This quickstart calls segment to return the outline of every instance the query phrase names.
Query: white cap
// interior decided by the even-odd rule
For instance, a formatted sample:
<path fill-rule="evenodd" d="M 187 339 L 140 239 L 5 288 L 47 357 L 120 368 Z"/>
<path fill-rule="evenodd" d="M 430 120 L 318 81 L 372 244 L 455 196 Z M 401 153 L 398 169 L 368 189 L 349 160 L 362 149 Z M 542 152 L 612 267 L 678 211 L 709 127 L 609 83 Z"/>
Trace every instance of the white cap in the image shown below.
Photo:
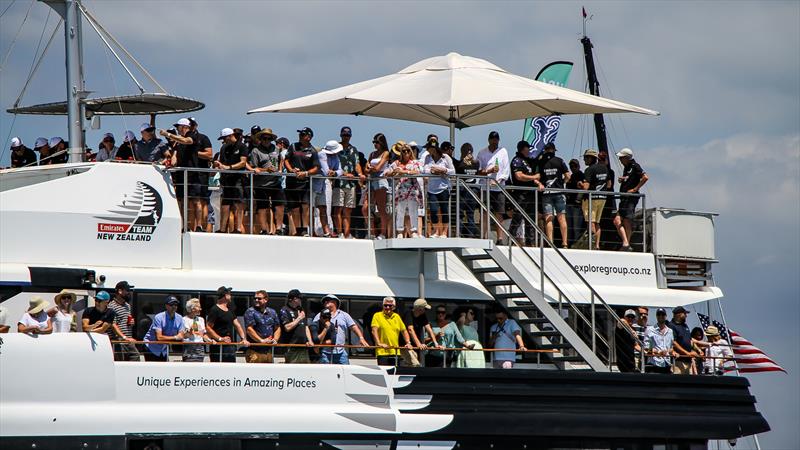
<path fill-rule="evenodd" d="M 626 317 L 631 315 L 633 316 L 637 316 L 636 312 L 633 309 L 629 309 L 625 311 L 624 316 Z"/>
<path fill-rule="evenodd" d="M 34 146 L 34 148 L 38 148 L 48 145 L 48 139 L 44 137 L 40 137 L 36 139 Z"/>
<path fill-rule="evenodd" d="M 49 142 L 49 145 L 50 147 L 54 147 L 58 145 L 63 142 L 63 138 L 61 137 L 52 137 Z"/>
<path fill-rule="evenodd" d="M 140 132 L 151 128 L 155 128 L 149 123 L 142 123 L 140 126 Z"/>
<path fill-rule="evenodd" d="M 335 154 L 343 150 L 343 146 L 337 141 L 335 140 L 329 140 L 321 150 L 325 153 L 328 154 Z"/>
<path fill-rule="evenodd" d="M 13 137 L 10 142 L 10 146 L 11 148 L 18 147 L 23 145 L 21 138 L 17 137 Z"/>
<path fill-rule="evenodd" d="M 176 127 L 181 126 L 185 126 L 190 127 L 191 125 L 189 119 L 185 118 L 181 118 L 174 124 L 172 125 Z"/>
<path fill-rule="evenodd" d="M 130 142 L 134 140 L 136 138 L 134 134 L 131 130 L 127 130 L 124 134 L 124 142 Z"/>
<path fill-rule="evenodd" d="M 407 144 L 411 147 L 416 147 L 419 145 L 415 142 L 417 141 L 411 141 Z"/>
<path fill-rule="evenodd" d="M 220 135 L 218 139 L 219 140 L 221 140 L 226 137 L 234 134 L 234 133 L 233 129 L 229 128 L 224 128 L 220 131 Z"/>
<path fill-rule="evenodd" d="M 617 157 L 631 157 L 633 156 L 633 152 L 631 149 L 627 148 L 623 148 L 618 152 L 616 154 Z"/>
<path fill-rule="evenodd" d="M 109 138 L 113 140 L 115 140 L 114 134 L 110 132 L 103 134 L 103 139 Z"/>

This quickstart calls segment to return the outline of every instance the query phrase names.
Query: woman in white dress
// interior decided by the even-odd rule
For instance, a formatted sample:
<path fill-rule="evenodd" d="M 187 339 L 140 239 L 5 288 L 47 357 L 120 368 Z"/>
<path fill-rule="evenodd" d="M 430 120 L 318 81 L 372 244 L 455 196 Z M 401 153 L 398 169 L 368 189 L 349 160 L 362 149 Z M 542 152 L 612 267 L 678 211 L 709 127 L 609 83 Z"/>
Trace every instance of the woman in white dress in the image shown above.
<path fill-rule="evenodd" d="M 73 332 L 77 331 L 76 319 L 76 315 L 73 310 L 73 306 L 77 298 L 75 294 L 63 289 L 59 294 L 54 297 L 55 306 L 48 310 L 48 315 L 50 316 L 53 327 L 53 332 L 58 333 L 65 332 Z"/>
<path fill-rule="evenodd" d="M 46 301 L 39 296 L 35 296 L 30 300 L 28 309 L 18 322 L 18 332 L 32 335 L 43 334 L 50 334 L 53 330 L 52 322 L 45 309 L 49 306 L 49 302 Z"/>

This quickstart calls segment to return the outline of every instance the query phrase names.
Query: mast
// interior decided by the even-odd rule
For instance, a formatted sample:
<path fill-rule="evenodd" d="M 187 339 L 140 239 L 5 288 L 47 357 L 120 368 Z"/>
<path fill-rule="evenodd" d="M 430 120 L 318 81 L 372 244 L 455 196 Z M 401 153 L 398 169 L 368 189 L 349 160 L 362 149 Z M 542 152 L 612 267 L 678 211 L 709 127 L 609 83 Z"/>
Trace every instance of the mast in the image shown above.
<path fill-rule="evenodd" d="M 586 10 L 582 9 L 583 19 L 583 36 L 581 40 L 587 72 L 590 94 L 599 96 L 599 84 L 594 63 L 592 50 L 593 46 L 590 39 L 586 34 L 586 24 L 588 20 Z M 608 153 L 608 148 L 604 118 L 602 114 L 594 114 L 594 121 L 596 134 L 597 138 L 598 152 L 603 152 Z"/>
<path fill-rule="evenodd" d="M 64 20 L 65 40 L 67 104 L 69 153 L 69 162 L 83 162 L 84 146 L 82 104 L 85 94 L 82 65 L 82 48 L 80 0 L 42 0 L 59 14 Z"/>

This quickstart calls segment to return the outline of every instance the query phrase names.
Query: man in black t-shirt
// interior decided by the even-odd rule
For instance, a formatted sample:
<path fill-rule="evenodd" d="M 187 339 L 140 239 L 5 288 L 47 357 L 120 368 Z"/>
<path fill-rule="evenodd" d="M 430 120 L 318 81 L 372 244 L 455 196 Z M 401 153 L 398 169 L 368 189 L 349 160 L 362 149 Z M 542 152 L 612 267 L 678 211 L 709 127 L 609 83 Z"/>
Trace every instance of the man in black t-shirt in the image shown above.
<path fill-rule="evenodd" d="M 111 339 L 116 338 L 110 330 L 114 322 L 115 314 L 108 306 L 111 298 L 109 293 L 105 291 L 99 291 L 95 296 L 95 306 L 86 308 L 82 315 L 82 332 L 92 332 L 104 334 L 109 334 Z"/>
<path fill-rule="evenodd" d="M 585 230 L 585 223 L 581 209 L 581 194 L 575 193 L 566 193 L 566 199 L 567 217 L 569 244 L 571 246 L 582 236 Z M 581 190 L 580 184 L 585 180 L 584 174 L 580 169 L 580 162 L 576 159 L 571 159 L 568 165 L 571 172 L 570 178 L 565 185 L 567 189 L 574 190 Z"/>
<path fill-rule="evenodd" d="M 461 223 L 461 233 L 463 237 L 472 238 L 479 238 L 480 230 L 475 221 L 475 212 L 478 207 L 478 203 L 466 189 L 469 189 L 480 198 L 480 187 L 477 179 L 471 178 L 463 178 L 462 180 L 467 187 L 462 186 L 460 189 L 460 205 L 461 213 L 465 216 Z M 453 160 L 456 173 L 460 175 L 476 175 L 479 169 L 479 163 L 474 156 L 474 147 L 469 143 L 464 143 L 461 147 L 460 152 L 461 160 Z"/>
<path fill-rule="evenodd" d="M 540 181 L 545 185 L 545 189 L 563 189 L 565 182 L 569 181 L 570 173 L 562 158 L 555 156 L 556 148 L 552 142 L 546 144 L 540 162 L 539 172 L 540 176 Z M 556 215 L 559 224 L 561 235 L 562 245 L 563 249 L 568 247 L 567 225 L 565 213 L 566 213 L 566 199 L 563 192 L 545 190 L 543 196 L 543 208 L 546 231 L 548 239 L 554 243 L 553 216 Z"/>
<path fill-rule="evenodd" d="M 510 163 L 511 179 L 515 188 L 513 194 L 516 201 L 520 206 L 524 212 L 528 214 L 534 221 L 536 216 L 535 205 L 535 201 L 536 189 L 541 189 L 543 186 L 540 181 L 540 175 L 534 169 L 533 162 L 530 158 L 530 145 L 527 141 L 523 140 L 518 142 L 517 147 L 517 153 Z M 509 231 L 510 234 L 516 237 L 518 229 L 523 218 L 522 212 L 514 208 Z M 525 245 L 532 246 L 534 238 L 534 232 L 533 228 L 530 224 L 526 224 L 524 228 L 525 232 Z"/>
<path fill-rule="evenodd" d="M 299 141 L 291 145 L 285 164 L 288 172 L 294 173 L 295 177 L 287 177 L 287 184 L 286 193 L 288 205 L 295 224 L 298 228 L 297 235 L 309 236 L 308 224 L 309 216 L 308 210 L 309 204 L 310 176 L 319 173 L 320 165 L 317 152 L 311 143 L 313 132 L 308 126 L 298 131 Z"/>
<path fill-rule="evenodd" d="M 605 196 L 596 194 L 605 190 L 608 182 L 608 170 L 606 166 L 598 162 L 598 152 L 593 149 L 587 149 L 584 153 L 584 161 L 587 167 L 584 172 L 585 180 L 579 184 L 581 189 L 591 191 L 584 198 L 582 202 L 583 213 L 585 221 L 591 223 L 591 231 L 593 238 L 592 244 L 595 249 L 599 250 L 601 233 L 600 220 L 605 203 Z"/>
<path fill-rule="evenodd" d="M 412 310 L 407 312 L 403 318 L 403 322 L 406 326 L 414 348 L 423 349 L 428 347 L 426 340 L 434 347 L 438 349 L 443 349 L 438 342 L 426 314 L 426 310 L 432 309 L 425 299 L 416 299 L 413 304 Z M 422 358 L 417 359 L 422 360 Z"/>
<path fill-rule="evenodd" d="M 11 141 L 11 167 L 14 168 L 36 165 L 37 161 L 36 155 L 33 150 L 25 146 L 20 138 L 14 137 Z"/>
<path fill-rule="evenodd" d="M 283 235 L 282 227 L 284 216 L 284 207 L 286 199 L 282 185 L 283 177 L 275 176 L 282 171 L 283 159 L 280 149 L 272 142 L 277 136 L 268 128 L 252 127 L 251 132 L 251 138 L 252 148 L 249 155 L 248 169 L 256 173 L 253 179 L 253 193 L 256 204 L 257 216 L 262 235 L 271 234 Z"/>
<path fill-rule="evenodd" d="M 176 190 L 176 195 L 181 211 L 183 211 L 183 200 L 186 195 L 188 202 L 187 218 L 183 218 L 188 222 L 188 229 L 192 231 L 201 232 L 205 230 L 203 209 L 208 195 L 208 177 L 206 173 L 195 170 L 188 170 L 185 183 L 182 171 L 174 172 L 173 179 Z M 201 142 L 200 133 L 191 130 L 191 123 L 189 119 L 181 118 L 174 125 L 177 133 L 173 133 L 162 130 L 160 132 L 174 147 L 176 155 L 172 160 L 176 167 L 191 169 L 205 168 L 205 163 L 201 163 L 201 156 L 210 158 L 211 149 L 210 142 L 206 143 Z"/>
<path fill-rule="evenodd" d="M 244 202 L 244 186 L 242 174 L 229 172 L 220 174 L 220 184 L 222 189 L 220 223 L 220 228 L 218 232 L 224 232 L 228 227 L 229 214 L 232 206 L 234 215 L 234 233 L 243 233 Z M 248 153 L 247 146 L 239 141 L 233 129 L 229 128 L 221 129 L 219 140 L 223 141 L 218 160 L 214 161 L 215 168 L 227 171 L 240 171 L 246 168 Z"/>
<path fill-rule="evenodd" d="M 212 143 L 208 136 L 198 131 L 198 123 L 194 117 L 189 117 L 190 128 L 188 133 L 192 135 L 193 141 L 197 143 L 197 162 L 198 167 L 207 169 L 211 168 L 211 162 L 213 155 L 213 150 Z M 201 224 L 204 231 L 211 231 L 208 227 L 208 216 L 209 210 L 210 192 L 208 188 L 209 183 L 210 173 L 206 172 L 198 172 L 199 195 L 197 201 L 201 206 L 202 212 L 200 213 L 201 217 L 198 219 Z"/>
<path fill-rule="evenodd" d="M 623 175 L 619 178 L 620 186 L 620 193 L 638 194 L 640 189 L 648 180 L 647 175 L 633 157 L 633 152 L 628 148 L 624 148 L 616 154 L 624 168 Z M 630 241 L 635 210 L 639 200 L 639 196 L 622 196 L 614 220 L 614 224 L 622 241 L 621 251 L 632 251 Z"/>
<path fill-rule="evenodd" d="M 298 289 L 292 289 L 287 296 L 287 304 L 281 309 L 279 314 L 282 331 L 281 338 L 281 343 L 301 345 L 303 344 L 309 347 L 313 346 L 313 340 L 305 312 L 302 307 L 303 295 Z M 309 353 L 307 348 L 297 347 L 289 347 L 286 352 L 285 357 L 285 363 L 310 363 Z"/>
<path fill-rule="evenodd" d="M 672 310 L 673 318 L 667 325 L 673 332 L 673 349 L 678 355 L 673 365 L 673 374 L 690 374 L 692 357 L 696 356 L 692 350 L 691 333 L 686 321 L 688 311 L 680 305 Z"/>

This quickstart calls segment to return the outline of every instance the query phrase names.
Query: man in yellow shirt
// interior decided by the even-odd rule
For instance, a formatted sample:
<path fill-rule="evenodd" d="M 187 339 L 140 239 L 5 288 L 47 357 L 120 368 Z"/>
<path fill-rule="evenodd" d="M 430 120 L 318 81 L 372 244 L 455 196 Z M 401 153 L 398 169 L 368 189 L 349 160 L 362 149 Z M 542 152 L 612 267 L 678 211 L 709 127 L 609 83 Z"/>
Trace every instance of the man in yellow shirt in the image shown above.
<path fill-rule="evenodd" d="M 383 300 L 383 310 L 374 314 L 371 323 L 372 334 L 375 344 L 381 348 L 376 349 L 376 354 L 378 365 L 397 365 L 397 356 L 401 354 L 403 358 L 409 365 L 416 366 L 420 365 L 417 359 L 409 356 L 415 352 L 407 351 L 413 348 L 407 329 L 400 316 L 395 312 L 396 304 L 396 300 L 392 297 L 385 297 Z M 402 332 L 406 348 L 402 352 L 398 350 L 399 344 L 399 336 Z"/>

